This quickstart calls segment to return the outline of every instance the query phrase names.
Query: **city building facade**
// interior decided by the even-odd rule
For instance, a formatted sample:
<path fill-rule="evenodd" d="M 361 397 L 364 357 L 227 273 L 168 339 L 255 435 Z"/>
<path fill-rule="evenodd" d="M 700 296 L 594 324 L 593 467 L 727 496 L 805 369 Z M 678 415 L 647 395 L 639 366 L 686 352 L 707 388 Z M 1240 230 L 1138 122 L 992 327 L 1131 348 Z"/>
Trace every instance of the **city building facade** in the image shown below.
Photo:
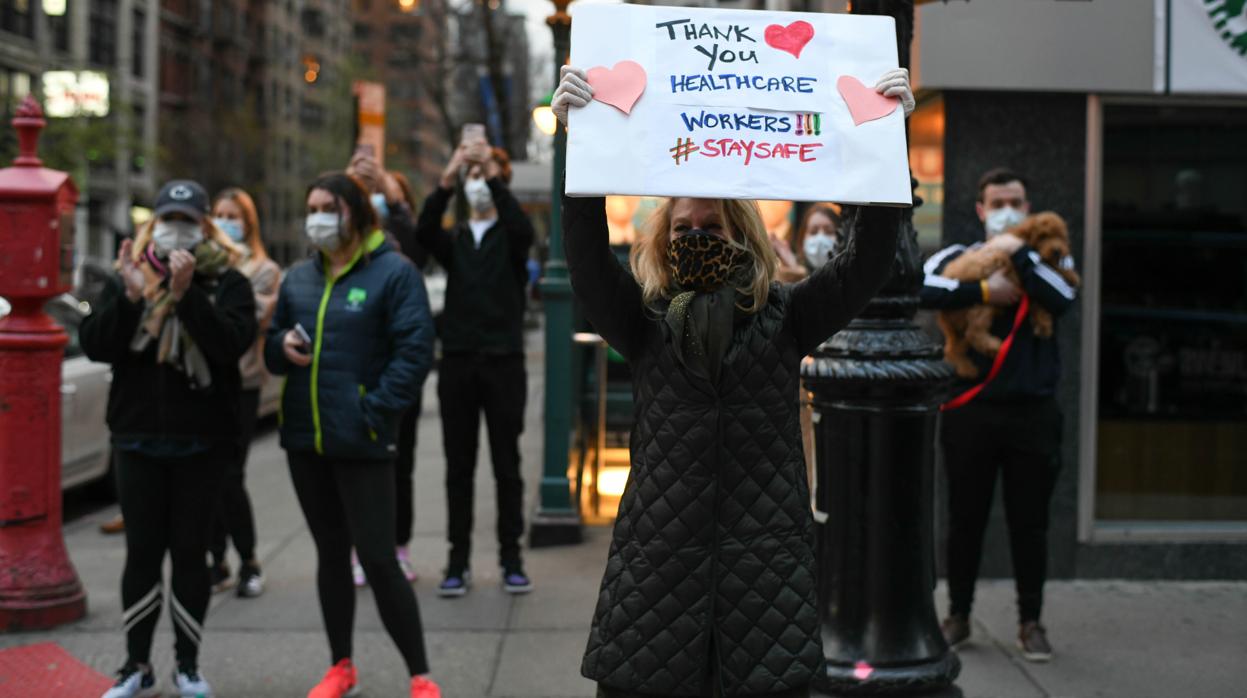
<path fill-rule="evenodd" d="M 0 150 L 7 160 L 15 151 L 14 135 L 8 125 L 19 101 L 32 92 L 41 100 L 49 121 L 40 149 L 48 165 L 71 171 L 81 192 L 75 226 L 76 261 L 106 264 L 114 254 L 116 237 L 130 232 L 132 207 L 153 197 L 158 105 L 157 27 L 160 8 L 155 0 L 0 0 Z"/>
<path fill-rule="evenodd" d="M 1068 220 L 1083 284 L 1078 306 L 1062 320 L 1059 338 L 1064 370 L 1058 396 L 1065 415 L 1063 469 L 1052 506 L 1051 567 L 1056 576 L 1107 577 L 1240 578 L 1247 576 L 1247 295 L 1247 75 L 1247 13 L 1240 3 L 1197 0 L 1100 0 L 1090 3 L 1021 0 L 955 1 L 920 6 L 914 72 L 921 105 L 910 126 L 926 123 L 923 158 L 915 160 L 915 174 L 948 194 L 942 209 L 942 243 L 967 243 L 983 237 L 974 207 L 977 178 L 990 167 L 1007 166 L 1027 174 L 1033 210 L 1055 210 Z M 988 574 L 1009 574 L 1004 519 L 997 507 L 983 568 Z"/>

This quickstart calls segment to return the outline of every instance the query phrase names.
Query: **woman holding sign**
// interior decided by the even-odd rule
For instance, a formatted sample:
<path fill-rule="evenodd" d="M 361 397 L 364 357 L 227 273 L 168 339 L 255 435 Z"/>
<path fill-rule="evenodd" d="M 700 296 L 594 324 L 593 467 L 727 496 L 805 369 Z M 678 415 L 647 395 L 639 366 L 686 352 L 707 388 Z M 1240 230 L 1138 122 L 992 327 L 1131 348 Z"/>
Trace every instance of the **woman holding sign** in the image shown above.
<path fill-rule="evenodd" d="M 842 252 L 797 285 L 776 284 L 777 261 L 754 201 L 676 198 L 662 204 L 632 248 L 630 275 L 611 253 L 602 198 L 563 198 L 566 254 L 573 288 L 594 328 L 632 365 L 636 419 L 631 437 L 631 473 L 620 507 L 581 673 L 599 683 L 599 698 L 631 698 L 666 695 L 804 697 L 823 662 L 815 581 L 814 534 L 799 422 L 799 367 L 804 356 L 848 323 L 886 281 L 895 253 L 899 208 L 860 207 L 850 213 L 845 229 L 854 231 Z M 551 106 L 564 124 L 569 107 L 585 107 L 593 93 L 582 70 L 566 66 Z M 906 71 L 887 74 L 875 89 L 913 109 Z"/>

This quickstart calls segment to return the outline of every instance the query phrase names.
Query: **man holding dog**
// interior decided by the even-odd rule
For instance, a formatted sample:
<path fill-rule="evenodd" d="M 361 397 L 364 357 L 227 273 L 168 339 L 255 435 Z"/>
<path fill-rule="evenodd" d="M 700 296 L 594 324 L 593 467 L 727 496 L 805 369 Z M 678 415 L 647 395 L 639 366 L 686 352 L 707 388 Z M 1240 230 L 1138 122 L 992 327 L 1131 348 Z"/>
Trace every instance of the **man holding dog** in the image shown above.
<path fill-rule="evenodd" d="M 996 375 L 966 404 L 942 412 L 940 435 L 948 481 L 950 521 L 947 556 L 950 614 L 943 624 L 944 636 L 953 647 L 970 638 L 970 612 L 997 475 L 1001 478 L 1016 583 L 1019 618 L 1019 647 L 1028 661 L 1048 661 L 1052 654 L 1040 616 L 1046 575 L 1049 504 L 1058 473 L 1062 418 L 1054 395 L 1061 368 L 1056 337 L 1036 337 L 1029 322 L 1018 322 L 1013 342 Z M 1024 177 L 1007 169 L 993 169 L 980 179 L 976 210 L 985 230 L 985 241 L 972 246 L 952 245 L 933 255 L 926 263 L 922 302 L 924 308 L 948 310 L 987 304 L 1000 307 L 991 334 L 1003 339 L 1013 330 L 1023 294 L 1058 318 L 1075 302 L 1077 291 L 1018 237 L 1007 232 L 1022 222 L 1031 211 Z M 942 269 L 956 257 L 980 246 L 994 247 L 1008 254 L 1022 287 L 1011 282 L 1003 269 L 982 280 L 959 282 L 939 276 Z M 958 386 L 955 396 L 984 381 L 992 369 L 993 358 L 970 351 L 969 357 L 980 370 L 980 378 Z M 1060 267 L 1072 267 L 1072 258 L 1061 260 Z"/>

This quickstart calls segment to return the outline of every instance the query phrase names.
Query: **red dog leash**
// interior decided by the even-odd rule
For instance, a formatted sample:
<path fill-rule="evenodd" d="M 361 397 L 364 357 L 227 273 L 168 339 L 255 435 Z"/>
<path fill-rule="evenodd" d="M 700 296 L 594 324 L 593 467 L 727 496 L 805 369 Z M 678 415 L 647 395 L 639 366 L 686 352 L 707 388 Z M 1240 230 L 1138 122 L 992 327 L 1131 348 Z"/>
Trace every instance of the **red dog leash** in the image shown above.
<path fill-rule="evenodd" d="M 944 411 L 959 408 L 970 402 L 996 378 L 1006 359 L 1016 334 L 1027 314 L 1029 309 L 1029 296 L 1023 294 L 1016 313 L 1011 331 L 1003 341 L 987 377 L 984 381 L 941 405 L 940 410 Z"/>

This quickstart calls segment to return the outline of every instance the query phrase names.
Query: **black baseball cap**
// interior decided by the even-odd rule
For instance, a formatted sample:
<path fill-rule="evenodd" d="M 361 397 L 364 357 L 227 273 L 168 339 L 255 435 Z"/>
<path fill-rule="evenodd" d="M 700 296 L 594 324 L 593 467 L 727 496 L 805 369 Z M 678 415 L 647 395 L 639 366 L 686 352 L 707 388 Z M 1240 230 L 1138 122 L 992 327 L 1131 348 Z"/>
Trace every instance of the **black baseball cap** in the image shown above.
<path fill-rule="evenodd" d="M 162 187 L 155 201 L 154 216 L 158 218 L 169 213 L 181 213 L 187 215 L 197 222 L 201 221 L 209 212 L 209 202 L 207 194 L 201 185 L 191 180 L 171 180 Z"/>

